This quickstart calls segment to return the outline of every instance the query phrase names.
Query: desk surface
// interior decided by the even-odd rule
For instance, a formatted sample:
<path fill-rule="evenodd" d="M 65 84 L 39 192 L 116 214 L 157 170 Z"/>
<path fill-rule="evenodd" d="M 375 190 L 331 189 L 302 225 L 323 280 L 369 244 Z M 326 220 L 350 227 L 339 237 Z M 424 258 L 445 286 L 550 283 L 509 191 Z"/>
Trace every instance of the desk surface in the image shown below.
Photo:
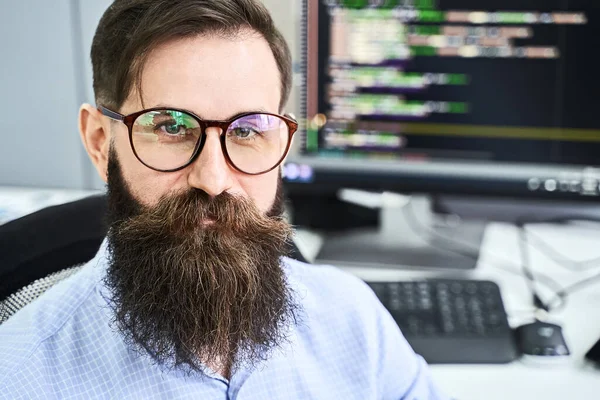
<path fill-rule="evenodd" d="M 551 315 L 549 319 L 562 325 L 564 334 L 572 354 L 566 362 L 560 365 L 531 365 L 519 360 L 505 365 L 431 365 L 433 377 L 445 391 L 459 400 L 484 400 L 557 399 L 582 400 L 598 398 L 600 389 L 600 370 L 595 370 L 584 362 L 584 354 L 600 337 L 600 281 L 568 297 L 565 308 Z M 508 224 L 490 224 L 486 230 L 477 269 L 463 272 L 452 271 L 438 272 L 411 270 L 340 267 L 366 280 L 389 281 L 443 276 L 493 280 L 500 286 L 511 326 L 515 327 L 530 320 L 533 314 L 529 289 L 520 272 L 517 229 Z M 577 224 L 569 226 L 539 225 L 530 228 L 558 251 L 573 259 L 584 260 L 600 256 L 600 226 L 596 224 Z M 100 192 L 67 190 L 12 188 L 0 187 L 0 224 L 6 221 L 50 205 L 71 201 Z M 546 274 L 565 286 L 600 271 L 600 267 L 586 272 L 573 272 L 563 269 L 533 247 L 530 252 L 532 268 L 535 272 Z M 297 242 L 303 253 L 318 250 L 319 237 L 300 230 L 297 236 Z M 543 295 L 548 293 L 541 289 Z"/>

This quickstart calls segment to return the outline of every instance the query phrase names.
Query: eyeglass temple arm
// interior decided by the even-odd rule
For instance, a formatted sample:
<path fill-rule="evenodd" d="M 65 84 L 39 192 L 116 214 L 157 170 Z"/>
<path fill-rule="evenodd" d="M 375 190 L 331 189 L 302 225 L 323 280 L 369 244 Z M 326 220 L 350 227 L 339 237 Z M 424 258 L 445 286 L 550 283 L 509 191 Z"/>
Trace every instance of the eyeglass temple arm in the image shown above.
<path fill-rule="evenodd" d="M 124 117 L 125 116 L 121 114 L 108 109 L 102 106 L 98 106 L 98 108 L 102 113 L 104 115 L 114 120 L 121 121 L 123 121 Z"/>

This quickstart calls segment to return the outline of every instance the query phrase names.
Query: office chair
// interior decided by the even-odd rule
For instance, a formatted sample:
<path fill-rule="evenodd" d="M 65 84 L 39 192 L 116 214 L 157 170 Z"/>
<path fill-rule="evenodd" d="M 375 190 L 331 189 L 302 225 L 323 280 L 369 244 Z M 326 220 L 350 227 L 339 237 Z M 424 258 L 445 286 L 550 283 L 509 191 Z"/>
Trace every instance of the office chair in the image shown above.
<path fill-rule="evenodd" d="M 72 202 L 46 208 L 0 226 L 0 324 L 26 305 L 38 297 L 51 287 L 75 273 L 88 261 L 95 256 L 107 232 L 105 218 L 107 207 L 105 195 L 96 195 Z M 293 242 L 290 256 L 300 261 L 307 262 Z"/>

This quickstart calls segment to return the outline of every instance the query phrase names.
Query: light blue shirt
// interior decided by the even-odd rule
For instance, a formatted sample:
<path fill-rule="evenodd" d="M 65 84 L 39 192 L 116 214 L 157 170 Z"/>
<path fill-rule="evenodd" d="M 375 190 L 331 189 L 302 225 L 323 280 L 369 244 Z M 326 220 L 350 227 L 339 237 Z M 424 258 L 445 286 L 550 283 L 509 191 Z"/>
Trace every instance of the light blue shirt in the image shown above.
<path fill-rule="evenodd" d="M 133 351 L 110 325 L 111 313 L 101 292 L 106 289 L 101 282 L 107 268 L 106 247 L 104 243 L 95 258 L 76 274 L 55 286 L 0 326 L 0 399 L 190 399 L 327 399 L 359 400 L 380 399 L 435 400 L 445 398 L 432 382 L 425 361 L 413 352 L 390 315 L 363 281 L 332 267 L 310 265 L 286 258 L 281 262 L 292 288 L 299 297 L 304 312 L 302 323 L 291 328 L 290 342 L 275 351 L 271 357 L 252 370 L 239 370 L 228 380 L 216 374 L 187 376 L 178 370 L 168 371 L 155 365 L 149 357 Z"/>

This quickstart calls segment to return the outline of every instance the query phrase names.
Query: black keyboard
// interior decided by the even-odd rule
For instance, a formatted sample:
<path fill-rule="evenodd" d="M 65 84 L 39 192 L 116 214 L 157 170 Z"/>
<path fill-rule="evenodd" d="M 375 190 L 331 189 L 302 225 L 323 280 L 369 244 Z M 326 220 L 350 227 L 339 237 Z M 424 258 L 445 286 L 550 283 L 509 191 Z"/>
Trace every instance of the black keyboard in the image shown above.
<path fill-rule="evenodd" d="M 418 354 L 422 355 L 428 363 L 507 363 L 517 358 L 518 354 L 512 329 L 510 328 L 498 285 L 489 280 L 439 280 L 388 282 L 367 282 L 398 324 L 407 340 Z"/>

